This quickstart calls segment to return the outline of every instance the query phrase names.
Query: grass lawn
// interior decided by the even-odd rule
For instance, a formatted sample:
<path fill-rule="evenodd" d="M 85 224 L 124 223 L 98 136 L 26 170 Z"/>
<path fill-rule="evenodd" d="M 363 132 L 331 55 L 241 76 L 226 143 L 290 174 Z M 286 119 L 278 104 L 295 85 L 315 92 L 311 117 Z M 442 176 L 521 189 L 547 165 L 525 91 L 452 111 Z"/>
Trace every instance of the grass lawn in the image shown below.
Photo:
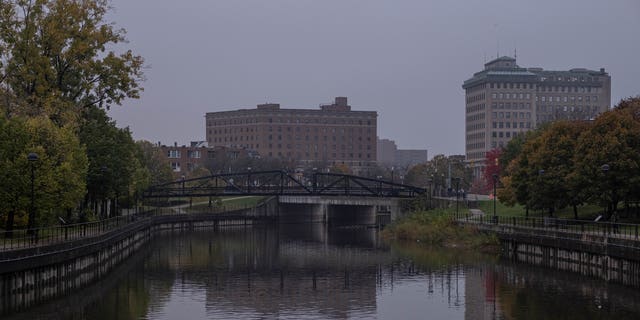
<path fill-rule="evenodd" d="M 525 216 L 526 209 L 522 206 L 518 205 L 510 207 L 498 201 L 496 203 L 496 214 L 499 216 Z M 591 220 L 595 219 L 598 215 L 602 213 L 603 208 L 595 205 L 587 205 L 578 207 L 578 216 L 580 219 Z M 493 200 L 486 200 L 484 201 L 479 201 L 478 208 L 488 215 L 493 215 L 494 205 Z M 573 218 L 574 216 L 572 207 L 568 207 L 554 212 L 554 216 L 560 218 Z M 542 216 L 542 212 L 538 210 L 529 210 L 529 216 L 536 217 Z M 548 216 L 548 212 L 544 212 L 544 216 Z"/>
<path fill-rule="evenodd" d="M 213 198 L 214 205 L 219 198 L 223 206 L 234 207 L 251 207 L 256 205 L 267 197 L 261 196 L 230 196 L 228 197 Z M 199 201 L 193 201 L 193 208 L 208 208 L 208 197 L 203 199 L 199 199 Z"/>
<path fill-rule="evenodd" d="M 249 207 L 257 205 L 260 202 L 266 198 L 267 197 L 261 196 L 242 196 L 238 197 L 224 197 L 220 198 L 224 206 L 247 206 Z"/>

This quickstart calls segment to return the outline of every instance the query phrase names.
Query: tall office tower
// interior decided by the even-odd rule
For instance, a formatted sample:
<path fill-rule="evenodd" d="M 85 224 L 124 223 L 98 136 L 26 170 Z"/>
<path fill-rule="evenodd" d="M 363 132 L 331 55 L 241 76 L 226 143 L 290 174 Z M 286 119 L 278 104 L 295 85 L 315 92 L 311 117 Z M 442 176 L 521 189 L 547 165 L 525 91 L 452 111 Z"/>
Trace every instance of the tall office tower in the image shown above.
<path fill-rule="evenodd" d="M 518 66 L 514 58 L 503 56 L 485 64 L 485 68 L 463 83 L 462 87 L 465 91 L 466 109 L 465 131 L 466 161 L 473 169 L 475 177 L 481 177 L 487 152 L 498 147 L 504 147 L 510 139 L 521 133 L 535 128 L 543 123 L 560 119 L 577 120 L 590 120 L 609 108 L 611 103 L 611 78 L 603 68 L 597 71 L 580 68 L 571 69 L 567 71 L 551 71 L 540 68 L 523 68 Z"/>

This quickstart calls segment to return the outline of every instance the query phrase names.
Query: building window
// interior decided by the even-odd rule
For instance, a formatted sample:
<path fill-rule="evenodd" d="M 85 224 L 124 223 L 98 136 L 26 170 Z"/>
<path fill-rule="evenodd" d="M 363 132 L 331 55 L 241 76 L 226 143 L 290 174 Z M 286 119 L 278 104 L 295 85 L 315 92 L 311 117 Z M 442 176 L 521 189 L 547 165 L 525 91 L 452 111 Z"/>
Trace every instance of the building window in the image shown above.
<path fill-rule="evenodd" d="M 180 158 L 181 156 L 180 151 L 178 150 L 169 150 L 168 153 L 168 158 Z"/>
<path fill-rule="evenodd" d="M 174 172 L 180 172 L 181 170 L 180 163 L 178 162 L 171 162 L 171 167 Z"/>
<path fill-rule="evenodd" d="M 201 156 L 201 154 L 199 150 L 195 150 L 191 151 L 188 151 L 188 157 L 191 158 L 200 158 Z"/>

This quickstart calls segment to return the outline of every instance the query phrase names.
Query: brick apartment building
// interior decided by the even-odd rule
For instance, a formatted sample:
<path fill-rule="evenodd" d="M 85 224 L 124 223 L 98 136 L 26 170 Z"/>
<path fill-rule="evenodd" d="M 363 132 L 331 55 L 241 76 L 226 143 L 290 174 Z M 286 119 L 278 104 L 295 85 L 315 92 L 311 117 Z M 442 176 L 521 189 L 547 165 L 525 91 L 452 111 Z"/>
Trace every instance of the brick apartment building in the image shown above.
<path fill-rule="evenodd" d="M 220 162 L 221 157 L 231 160 L 236 160 L 245 157 L 255 156 L 244 149 L 221 147 L 215 147 L 211 148 L 207 146 L 205 141 L 194 141 L 187 145 L 180 146 L 176 143 L 172 146 L 158 145 L 173 171 L 176 179 L 183 175 L 188 176 L 189 173 L 201 167 L 213 166 L 214 161 Z"/>
<path fill-rule="evenodd" d="M 209 147 L 222 147 L 246 149 L 259 153 L 261 157 L 276 158 L 297 163 L 301 165 L 319 163 L 330 165 L 344 164 L 356 171 L 376 164 L 376 155 L 377 111 L 353 111 L 347 102 L 347 97 L 336 97 L 334 104 L 320 105 L 320 109 L 285 109 L 274 103 L 260 104 L 254 109 L 242 109 L 230 111 L 212 112 L 206 114 L 206 138 Z"/>

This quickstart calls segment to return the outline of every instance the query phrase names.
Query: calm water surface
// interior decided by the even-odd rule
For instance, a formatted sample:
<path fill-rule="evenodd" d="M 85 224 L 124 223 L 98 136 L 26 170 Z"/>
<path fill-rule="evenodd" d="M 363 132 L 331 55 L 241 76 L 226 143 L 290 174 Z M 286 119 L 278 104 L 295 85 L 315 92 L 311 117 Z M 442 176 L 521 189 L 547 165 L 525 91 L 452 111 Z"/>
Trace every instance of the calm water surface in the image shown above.
<path fill-rule="evenodd" d="M 118 268 L 112 275 L 90 287 L 63 298 L 8 317 L 16 319 L 279 319 L 640 319 L 640 290 L 607 284 L 602 281 L 562 272 L 503 261 L 494 256 L 448 250 L 432 250 L 416 245 L 389 245 L 382 242 L 374 229 L 327 229 L 320 225 L 282 225 L 277 227 L 246 229 L 206 230 L 178 233 L 168 233 L 157 237 L 137 255 Z"/>

